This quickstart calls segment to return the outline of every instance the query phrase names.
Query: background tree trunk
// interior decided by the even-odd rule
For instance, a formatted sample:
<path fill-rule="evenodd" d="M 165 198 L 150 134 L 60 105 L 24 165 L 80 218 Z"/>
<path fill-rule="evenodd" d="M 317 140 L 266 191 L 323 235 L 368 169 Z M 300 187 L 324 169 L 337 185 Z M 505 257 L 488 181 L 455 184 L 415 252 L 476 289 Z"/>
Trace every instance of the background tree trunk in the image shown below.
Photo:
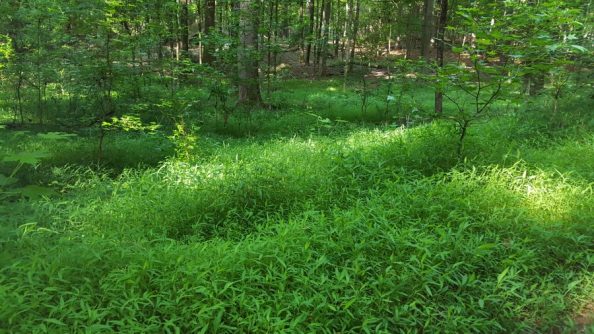
<path fill-rule="evenodd" d="M 321 69 L 320 74 L 324 75 L 326 71 L 326 64 L 328 53 L 329 33 L 330 29 L 331 9 L 332 1 L 330 0 L 326 0 L 324 11 L 323 37 L 321 51 Z"/>
<path fill-rule="evenodd" d="M 355 16 L 352 25 L 351 39 L 352 41 L 351 45 L 349 61 L 348 66 L 349 72 L 352 72 L 354 59 L 355 57 L 356 46 L 358 31 L 359 22 L 360 6 L 360 0 L 356 0 L 355 11 Z"/>
<path fill-rule="evenodd" d="M 422 56 L 425 60 L 430 61 L 431 57 L 431 40 L 433 32 L 433 24 L 434 20 L 433 13 L 435 4 L 435 0 L 424 0 L 424 15 L 422 32 L 421 45 L 421 52 Z"/>
<path fill-rule="evenodd" d="M 216 14 L 216 4 L 215 0 L 206 0 L 205 5 L 204 31 L 204 36 L 211 37 L 210 33 L 214 30 L 216 22 L 215 20 Z M 210 64 L 214 63 L 214 50 L 215 46 L 212 40 L 210 40 L 204 45 L 202 61 L 205 63 Z"/>
<path fill-rule="evenodd" d="M 440 15 L 438 24 L 437 37 L 437 57 L 436 55 L 437 64 L 440 68 L 444 66 L 444 54 L 445 44 L 444 40 L 445 36 L 445 30 L 447 22 L 448 0 L 440 0 Z M 442 113 L 443 109 L 443 92 L 438 88 L 435 93 L 435 104 L 434 109 L 436 113 Z"/>
<path fill-rule="evenodd" d="M 315 0 L 308 0 L 307 6 L 309 14 L 309 16 L 308 29 L 306 35 L 306 39 L 308 39 L 306 43 L 305 61 L 305 65 L 309 65 L 310 63 L 310 58 L 312 46 L 311 38 L 314 30 L 315 8 Z"/>
<path fill-rule="evenodd" d="M 239 85 L 239 103 L 253 105 L 261 103 L 261 94 L 259 84 L 258 63 L 258 12 L 251 0 L 242 0 L 239 4 L 239 26 L 240 38 L 238 48 L 238 63 L 239 69 L 238 73 Z"/>
<path fill-rule="evenodd" d="M 183 53 L 184 56 L 187 57 L 189 56 L 189 11 L 189 0 L 181 0 L 180 27 L 180 34 Z"/>

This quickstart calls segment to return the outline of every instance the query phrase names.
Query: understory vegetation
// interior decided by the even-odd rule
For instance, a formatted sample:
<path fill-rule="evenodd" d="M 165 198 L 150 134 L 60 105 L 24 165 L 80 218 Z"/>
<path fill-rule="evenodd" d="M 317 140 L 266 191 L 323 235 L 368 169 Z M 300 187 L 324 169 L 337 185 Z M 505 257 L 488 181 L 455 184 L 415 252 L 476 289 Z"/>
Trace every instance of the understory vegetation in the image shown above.
<path fill-rule="evenodd" d="M 538 333 L 594 334 L 594 13 L 589 0 L 0 0 L 0 334 L 51 333 Z"/>
<path fill-rule="evenodd" d="M 328 91 L 317 101 L 317 89 L 296 81 L 293 100 L 285 99 L 288 104 L 305 101 L 305 112 L 261 111 L 250 115 L 262 133 L 257 134 L 239 117 L 229 119 L 228 128 L 208 128 L 195 134 L 191 145 L 162 133 L 112 133 L 105 145 L 105 162 L 90 164 L 96 143 L 88 134 L 59 139 L 59 148 L 35 136 L 5 132 L 4 142 L 23 151 L 44 149 L 48 153 L 36 168 L 26 166 L 18 173 L 30 184 L 49 186 L 53 193 L 43 198 L 4 202 L 0 262 L 0 324 L 14 332 L 189 332 L 199 328 L 205 332 L 335 332 L 451 331 L 486 332 L 577 330 L 585 328 L 578 315 L 591 306 L 594 289 L 594 197 L 592 193 L 594 156 L 592 123 L 555 129 L 542 136 L 547 120 L 530 119 L 529 109 L 478 125 L 470 132 L 463 161 L 456 154 L 457 139 L 450 122 L 437 121 L 407 127 L 391 121 L 376 123 L 357 120 L 358 108 L 340 106 L 341 113 L 324 103 L 334 97 L 356 98 L 356 94 Z M 566 110 L 566 115 L 578 115 L 584 110 Z M 332 87 L 332 81 L 317 84 Z"/>

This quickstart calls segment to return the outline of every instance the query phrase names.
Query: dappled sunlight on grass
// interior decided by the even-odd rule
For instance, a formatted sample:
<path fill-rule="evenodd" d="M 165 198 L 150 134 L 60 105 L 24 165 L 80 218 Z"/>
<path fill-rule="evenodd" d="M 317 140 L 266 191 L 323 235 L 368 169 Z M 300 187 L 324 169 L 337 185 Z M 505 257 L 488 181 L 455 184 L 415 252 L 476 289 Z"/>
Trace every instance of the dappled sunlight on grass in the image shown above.
<path fill-rule="evenodd" d="M 574 181 L 557 173 L 548 173 L 541 170 L 530 170 L 524 162 L 519 162 L 510 168 L 488 167 L 483 172 L 473 172 L 470 180 L 465 177 L 466 183 L 472 180 L 482 186 L 481 195 L 492 199 L 493 194 L 500 194 L 502 198 L 495 198 L 493 202 L 494 206 L 508 207 L 510 205 L 518 207 L 520 215 L 525 215 L 536 224 L 549 225 L 556 225 L 567 223 L 588 224 L 590 220 L 594 220 L 594 212 L 590 212 L 590 208 L 594 206 L 594 199 L 591 185 L 578 181 Z M 506 203 L 506 198 L 512 201 Z"/>

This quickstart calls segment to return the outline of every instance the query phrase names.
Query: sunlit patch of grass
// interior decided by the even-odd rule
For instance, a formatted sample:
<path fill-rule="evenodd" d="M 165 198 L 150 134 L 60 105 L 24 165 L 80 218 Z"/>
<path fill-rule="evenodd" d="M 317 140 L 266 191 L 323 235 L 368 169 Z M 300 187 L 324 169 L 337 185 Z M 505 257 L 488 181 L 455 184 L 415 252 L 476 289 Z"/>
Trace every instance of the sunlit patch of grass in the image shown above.
<path fill-rule="evenodd" d="M 382 181 L 367 185 L 366 196 L 337 196 L 331 192 L 300 199 L 309 203 L 283 214 L 278 207 L 259 219 L 260 226 L 241 239 L 180 242 L 157 235 L 136 239 L 128 235 L 144 232 L 132 226 L 139 210 L 159 224 L 169 224 L 190 213 L 198 213 L 217 203 L 200 199 L 209 192 L 229 198 L 235 220 L 254 208 L 221 192 L 224 183 L 235 181 L 227 178 L 207 192 L 182 194 L 180 186 L 151 172 L 121 176 L 110 201 L 84 204 L 78 217 L 96 226 L 95 235 L 70 229 L 59 241 L 41 232 L 26 235 L 11 245 L 30 252 L 26 267 L 18 262 L 5 268 L 0 278 L 6 290 L 0 290 L 1 298 L 12 301 L 10 310 L 0 315 L 15 328 L 29 330 L 37 329 L 35 313 L 51 314 L 48 330 L 73 329 L 96 325 L 108 331 L 175 329 L 188 332 L 208 325 L 226 331 L 302 331 L 326 330 L 391 332 L 402 327 L 440 331 L 464 329 L 481 332 L 503 332 L 520 329 L 556 328 L 571 303 L 578 303 L 592 284 L 594 264 L 588 258 L 594 238 L 591 229 L 579 228 L 591 215 L 585 202 L 573 209 L 563 228 L 540 223 L 541 217 L 531 215 L 531 204 L 525 201 L 523 166 L 511 168 L 490 168 L 483 170 L 459 170 L 427 177 L 403 174 L 385 175 Z M 300 156 L 292 156 L 281 169 L 292 182 L 276 181 L 273 189 L 267 186 L 276 165 L 287 159 L 285 142 L 266 147 L 262 155 L 239 164 L 247 171 L 243 183 L 254 177 L 256 181 L 249 186 L 284 194 L 278 199 L 288 207 L 300 194 L 290 191 L 291 183 L 308 176 L 289 166 Z M 560 183 L 582 191 L 586 185 L 540 175 L 543 182 Z M 340 166 L 350 172 L 338 174 L 361 181 L 357 165 Z M 164 166 L 159 173 L 176 174 L 183 165 Z M 295 153 L 313 149 L 311 143 L 296 143 Z M 329 186 L 322 174 L 315 182 L 316 191 Z M 317 206 L 330 197 L 344 201 L 331 206 Z M 322 165 L 313 166 L 310 159 L 308 174 L 321 174 Z M 122 226 L 100 225 L 111 216 Z M 53 289 L 43 290 L 45 277 L 50 277 Z M 206 205 L 198 211 L 191 207 L 193 200 Z M 343 181 L 353 192 L 362 185 Z M 45 241 L 40 249 L 34 249 L 33 240 Z M 138 205 L 133 211 L 114 204 Z M 192 181 L 200 190 L 202 177 Z M 181 199 L 185 200 L 168 212 L 169 207 Z M 43 291 L 34 296 L 24 292 L 32 290 Z M 26 279 L 31 267 L 36 274 Z M 50 301 L 62 295 L 58 304 Z M 159 318 L 174 319 L 163 323 Z M 225 225 L 228 230 L 239 226 Z"/>

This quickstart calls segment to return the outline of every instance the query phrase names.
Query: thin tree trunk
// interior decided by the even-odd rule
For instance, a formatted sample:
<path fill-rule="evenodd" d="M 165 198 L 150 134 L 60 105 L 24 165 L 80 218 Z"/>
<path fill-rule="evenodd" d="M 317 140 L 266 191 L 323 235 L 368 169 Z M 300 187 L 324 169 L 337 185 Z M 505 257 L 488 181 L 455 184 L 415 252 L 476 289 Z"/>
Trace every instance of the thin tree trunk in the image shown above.
<path fill-rule="evenodd" d="M 324 16 L 323 37 L 321 51 L 321 74 L 324 75 L 326 74 L 326 65 L 328 53 L 328 46 L 329 38 L 330 24 L 332 5 L 332 0 L 326 0 L 324 11 Z"/>
<path fill-rule="evenodd" d="M 304 61 L 305 47 L 305 37 L 306 35 L 304 15 L 305 9 L 305 0 L 302 0 L 299 14 L 300 30 L 300 43 L 301 55 L 301 59 L 302 63 Z"/>
<path fill-rule="evenodd" d="M 437 54 L 436 61 L 437 59 L 437 64 L 440 68 L 444 66 L 444 54 L 445 44 L 444 40 L 445 36 L 445 30 L 447 22 L 448 6 L 448 0 L 440 0 L 440 14 L 437 33 Z M 435 93 L 435 106 L 434 108 L 436 113 L 442 113 L 443 109 L 443 92 L 438 88 Z"/>
<path fill-rule="evenodd" d="M 341 26 L 341 18 L 340 11 L 341 13 L 340 6 L 340 0 L 337 0 L 335 6 L 335 10 L 338 15 L 335 15 L 336 20 L 334 24 L 334 58 L 338 58 L 339 53 L 340 41 L 339 27 Z"/>
<path fill-rule="evenodd" d="M 425 60 L 430 61 L 431 55 L 431 39 L 433 31 L 433 23 L 434 19 L 433 15 L 435 0 L 424 0 L 424 13 L 422 33 L 421 44 L 421 54 Z"/>
<path fill-rule="evenodd" d="M 269 5 L 267 37 L 267 51 L 266 84 L 266 92 L 268 99 L 270 96 L 270 90 L 272 66 L 272 45 L 273 23 L 274 7 L 274 3 L 270 2 Z"/>
<path fill-rule="evenodd" d="M 111 55 L 111 33 L 108 28 L 106 32 L 105 59 L 106 70 L 103 85 L 104 93 L 104 98 L 102 102 L 102 110 L 99 121 L 99 128 L 98 159 L 100 162 L 103 158 L 103 151 L 105 132 L 105 128 L 102 124 L 106 121 L 107 117 L 113 114 L 112 92 L 113 76 L 113 67 Z"/>
<path fill-rule="evenodd" d="M 206 0 L 205 5 L 204 30 L 204 36 L 211 37 L 211 32 L 214 31 L 216 23 L 215 21 L 216 15 L 216 0 Z M 211 64 L 214 62 L 214 43 L 210 39 L 203 47 L 203 55 L 202 60 L 204 63 Z"/>
<path fill-rule="evenodd" d="M 351 52 L 350 52 L 352 44 L 352 36 L 351 32 L 353 24 L 353 0 L 348 0 L 346 4 L 346 15 L 344 33 L 346 45 L 343 49 L 343 56 L 345 61 L 344 68 L 344 73 L 343 90 L 346 90 L 346 83 L 350 72 L 352 67 L 352 59 L 350 58 Z"/>
<path fill-rule="evenodd" d="M 189 55 L 189 48 L 190 44 L 189 39 L 189 0 L 183 0 L 181 4 L 180 23 L 180 32 L 182 48 L 183 52 L 183 56 L 188 57 Z"/>
<path fill-rule="evenodd" d="M 305 57 L 305 65 L 309 65 L 310 63 L 311 52 L 312 44 L 311 38 L 314 30 L 315 8 L 315 0 L 308 0 L 308 4 L 307 4 L 309 16 L 308 29 L 306 36 L 307 42 Z"/>
<path fill-rule="evenodd" d="M 261 96 L 259 84 L 257 50 L 258 52 L 258 12 L 255 7 L 252 0 L 242 0 L 239 4 L 239 24 L 240 40 L 238 48 L 238 57 L 239 71 L 238 75 L 239 81 L 239 103 L 251 105 L 256 105 L 261 103 Z"/>
<path fill-rule="evenodd" d="M 21 93 L 23 80 L 23 73 L 19 68 L 19 73 L 18 80 L 16 88 L 17 106 L 20 117 L 21 125 L 25 124 L 24 123 L 24 118 L 22 102 L 22 97 Z"/>
<path fill-rule="evenodd" d="M 277 72 L 278 50 L 277 40 L 280 33 L 281 35 L 282 33 L 282 28 L 281 26 L 279 31 L 279 0 L 275 0 L 274 13 L 274 22 L 273 43 L 274 48 L 273 51 L 273 73 L 276 77 Z M 287 8 L 288 10 L 288 5 Z"/>
<path fill-rule="evenodd" d="M 355 56 L 355 52 L 356 48 L 357 38 L 359 22 L 360 4 L 360 0 L 356 1 L 355 15 L 353 23 L 352 35 L 351 36 L 352 42 L 350 52 L 349 62 L 348 67 L 349 65 L 349 71 L 352 71 L 353 67 L 353 63 Z"/>
<path fill-rule="evenodd" d="M 321 0 L 317 17 L 316 24 L 316 35 L 314 51 L 314 70 L 317 70 L 320 63 L 321 50 L 322 30 L 323 20 L 323 16 L 325 5 L 326 0 Z"/>

